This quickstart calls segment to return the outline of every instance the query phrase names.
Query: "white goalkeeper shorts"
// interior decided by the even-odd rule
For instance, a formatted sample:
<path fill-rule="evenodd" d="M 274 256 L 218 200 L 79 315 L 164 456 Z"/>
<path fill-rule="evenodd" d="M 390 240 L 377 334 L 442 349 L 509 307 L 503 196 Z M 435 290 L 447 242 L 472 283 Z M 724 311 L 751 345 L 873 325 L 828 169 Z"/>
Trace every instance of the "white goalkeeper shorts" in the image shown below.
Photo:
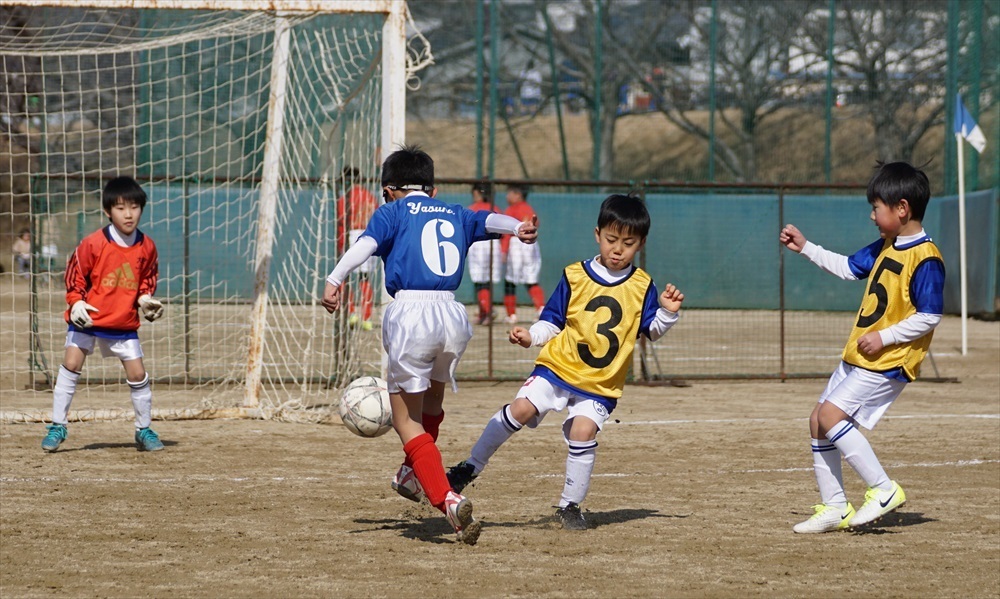
<path fill-rule="evenodd" d="M 454 391 L 458 391 L 454 376 L 458 364 L 472 336 L 472 331 L 464 305 L 456 301 L 451 291 L 415 291 L 401 290 L 387 306 L 383 316 L 382 338 L 388 361 L 386 380 L 390 394 L 402 390 L 409 393 L 417 393 L 427 390 L 431 381 L 450 382 Z"/>
<path fill-rule="evenodd" d="M 99 337 L 78 331 L 68 331 L 64 347 L 78 347 L 86 356 L 92 354 L 96 343 L 100 347 L 102 358 L 116 357 L 123 361 L 133 360 L 144 357 L 139 339 L 111 339 Z"/>
<path fill-rule="evenodd" d="M 474 283 L 497 283 L 501 282 L 502 260 L 500 240 L 490 240 L 473 243 L 468 250 L 467 261 L 469 268 L 470 280 Z M 489 271 L 492 262 L 492 273 Z M 492 259 L 491 256 L 491 246 L 492 248 Z"/>
<path fill-rule="evenodd" d="M 881 374 L 851 365 L 842 361 L 831 376 L 825 389 L 819 399 L 819 403 L 829 401 L 850 416 L 859 424 L 869 430 L 873 429 L 889 407 L 905 387 L 906 382 L 888 378 Z"/>
<path fill-rule="evenodd" d="M 579 416 L 583 416 L 595 422 L 599 430 L 603 430 L 603 426 L 610 416 L 604 405 L 590 398 L 579 395 L 555 385 L 541 376 L 530 376 L 521 387 L 516 396 L 525 398 L 533 404 L 539 413 L 525 425 L 531 428 L 536 428 L 544 418 L 546 414 L 552 411 L 560 412 L 568 407 L 567 416 L 562 425 L 565 440 L 568 438 L 572 418 Z"/>
<path fill-rule="evenodd" d="M 518 284 L 527 284 L 532 285 L 538 283 L 541 267 L 541 256 L 539 244 L 525 244 L 515 237 L 511 237 L 509 243 L 505 278 L 507 282 Z"/>
<path fill-rule="evenodd" d="M 379 257 L 372 255 L 356 269 L 356 272 L 363 273 L 376 273 L 379 269 Z M 349 247 L 354 245 L 364 231 L 364 229 L 353 229 L 349 231 Z"/>

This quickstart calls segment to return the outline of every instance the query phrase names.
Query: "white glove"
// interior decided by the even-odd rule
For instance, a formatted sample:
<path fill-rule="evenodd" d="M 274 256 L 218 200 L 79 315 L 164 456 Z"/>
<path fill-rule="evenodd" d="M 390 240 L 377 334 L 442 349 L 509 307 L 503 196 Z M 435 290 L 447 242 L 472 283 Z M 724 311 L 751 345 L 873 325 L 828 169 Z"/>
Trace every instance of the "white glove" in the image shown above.
<path fill-rule="evenodd" d="M 163 303 L 153 298 L 149 294 L 144 294 L 138 298 L 138 305 L 145 319 L 151 322 L 156 320 L 163 315 Z"/>
<path fill-rule="evenodd" d="M 98 312 L 99 310 L 83 300 L 79 300 L 71 306 L 70 317 L 70 321 L 76 326 L 82 328 L 88 328 L 92 326 L 93 322 L 90 316 L 89 312 Z"/>

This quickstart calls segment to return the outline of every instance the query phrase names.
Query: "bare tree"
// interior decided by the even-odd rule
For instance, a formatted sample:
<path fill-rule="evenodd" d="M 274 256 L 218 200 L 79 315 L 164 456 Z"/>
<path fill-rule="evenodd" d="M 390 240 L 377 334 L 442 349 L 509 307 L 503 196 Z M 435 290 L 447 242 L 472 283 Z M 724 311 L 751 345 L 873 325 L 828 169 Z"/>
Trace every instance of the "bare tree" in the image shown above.
<path fill-rule="evenodd" d="M 834 59 L 837 80 L 847 83 L 873 126 L 877 155 L 884 159 L 912 160 L 916 145 L 931 128 L 941 124 L 945 109 L 945 76 L 947 64 L 947 4 L 933 0 L 838 0 L 835 18 Z M 806 21 L 801 39 L 803 52 L 823 56 L 828 45 L 828 13 L 822 10 Z"/>

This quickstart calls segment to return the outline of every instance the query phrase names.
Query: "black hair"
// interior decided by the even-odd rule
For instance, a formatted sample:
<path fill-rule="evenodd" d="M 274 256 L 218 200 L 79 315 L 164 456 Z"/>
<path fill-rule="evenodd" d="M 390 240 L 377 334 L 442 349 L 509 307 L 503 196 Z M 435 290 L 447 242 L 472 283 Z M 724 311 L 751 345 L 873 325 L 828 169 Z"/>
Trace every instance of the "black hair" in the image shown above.
<path fill-rule="evenodd" d="M 30 228 L 21 228 L 18 233 L 18 237 L 22 237 L 26 234 L 30 234 L 31 232 Z"/>
<path fill-rule="evenodd" d="M 599 214 L 597 224 L 598 229 L 612 228 L 624 233 L 637 235 L 645 241 L 649 231 L 651 222 L 650 216 L 643 200 L 633 195 L 614 194 L 607 197 L 602 203 Z"/>
<path fill-rule="evenodd" d="M 127 176 L 120 176 L 110 180 L 105 186 L 102 193 L 102 207 L 106 212 L 110 212 L 120 199 L 128 203 L 137 203 L 141 209 L 144 209 L 147 201 L 147 195 L 140 185 L 131 177 Z"/>
<path fill-rule="evenodd" d="M 513 191 L 519 193 L 526 200 L 528 196 L 530 189 L 527 184 L 519 183 L 515 183 L 507 186 L 507 191 Z"/>
<path fill-rule="evenodd" d="M 362 178 L 360 170 L 353 166 L 345 166 L 342 170 L 341 178 L 344 185 L 360 183 Z"/>
<path fill-rule="evenodd" d="M 478 191 L 486 201 L 490 200 L 493 196 L 493 183 L 487 180 L 482 180 L 473 183 L 471 189 L 472 192 Z"/>
<path fill-rule="evenodd" d="M 923 221 L 926 207 L 930 199 L 930 186 L 928 178 L 922 170 L 904 162 L 885 163 L 879 160 L 875 167 L 875 173 L 867 186 L 867 198 L 869 203 L 874 205 L 876 200 L 880 200 L 889 207 L 896 207 L 904 198 L 910 206 L 912 220 Z"/>
<path fill-rule="evenodd" d="M 420 188 L 428 193 L 434 186 L 434 163 L 432 158 L 417 145 L 404 145 L 387 157 L 382 166 L 381 183 L 382 187 L 411 188 Z"/>

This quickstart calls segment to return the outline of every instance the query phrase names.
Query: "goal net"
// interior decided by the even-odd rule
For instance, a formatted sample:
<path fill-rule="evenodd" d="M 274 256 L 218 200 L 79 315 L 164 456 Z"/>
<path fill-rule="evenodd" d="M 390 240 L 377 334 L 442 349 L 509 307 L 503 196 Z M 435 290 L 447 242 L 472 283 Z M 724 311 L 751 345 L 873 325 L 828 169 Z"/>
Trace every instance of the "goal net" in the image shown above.
<path fill-rule="evenodd" d="M 139 328 L 146 367 L 159 389 L 166 382 L 204 391 L 191 409 L 237 407 L 268 417 L 319 418 L 337 389 L 362 373 L 378 374 L 382 368 L 378 333 L 355 325 L 345 309 L 331 316 L 319 305 L 324 278 L 347 245 L 336 205 L 351 183 L 342 175 L 353 168 L 355 182 L 378 197 L 379 168 L 385 149 L 402 140 L 402 99 L 388 93 L 405 94 L 405 3 L 388 1 L 358 2 L 293 0 L 282 2 L 170 0 L 144 3 L 101 2 L 0 2 L 0 54 L 5 78 L 0 92 L 1 232 L 8 243 L 23 229 L 31 230 L 30 270 L 4 279 L 2 329 L 2 391 L 50 388 L 61 361 L 66 330 L 63 276 L 67 257 L 84 236 L 108 223 L 100 204 L 104 181 L 119 174 L 135 176 L 149 195 L 139 228 L 158 245 L 160 278 L 156 296 L 167 304 L 164 318 Z M 92 358 L 86 363 L 73 410 L 88 410 L 87 392 L 105 385 L 123 386 L 125 376 L 118 360 Z M 380 275 L 373 274 L 375 315 L 378 321 Z M 360 285 L 348 284 L 349 294 L 360 295 Z"/>

